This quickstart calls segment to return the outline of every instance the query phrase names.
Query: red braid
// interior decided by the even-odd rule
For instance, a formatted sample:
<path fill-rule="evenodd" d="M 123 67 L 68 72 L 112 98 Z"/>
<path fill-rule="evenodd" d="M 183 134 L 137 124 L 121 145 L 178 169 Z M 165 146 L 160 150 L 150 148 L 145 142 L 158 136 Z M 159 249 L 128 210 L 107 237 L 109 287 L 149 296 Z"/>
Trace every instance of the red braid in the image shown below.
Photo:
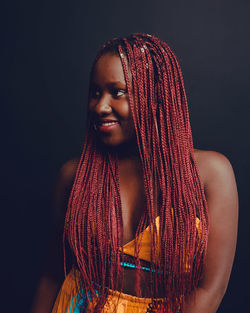
<path fill-rule="evenodd" d="M 175 56 L 167 44 L 156 37 L 145 34 L 133 34 L 123 39 L 115 38 L 102 47 L 96 59 L 108 52 L 112 52 L 120 56 L 128 90 L 130 108 L 134 124 L 143 173 L 146 204 L 145 212 L 138 225 L 136 236 L 149 224 L 151 233 L 151 264 L 150 293 L 152 298 L 160 291 L 167 296 L 161 307 L 163 312 L 183 311 L 185 303 L 184 296 L 195 290 L 201 277 L 206 251 L 208 235 L 208 216 L 206 200 L 194 156 L 193 143 L 186 97 L 181 70 Z M 99 149 L 96 136 L 91 120 L 88 116 L 84 146 L 68 205 L 65 224 L 64 241 L 66 236 L 73 251 L 81 274 L 84 288 L 94 295 L 97 289 L 99 294 L 96 312 L 104 306 L 108 288 L 118 289 L 118 282 L 122 280 L 123 269 L 120 264 L 124 256 L 119 251 L 123 241 L 123 228 L 117 156 L 107 151 Z M 156 186 L 160 188 L 160 197 L 158 201 L 160 220 L 160 237 L 157 237 L 155 220 L 157 213 L 154 209 Z M 196 216 L 200 219 L 202 227 L 199 236 L 196 227 Z M 141 270 L 137 269 L 137 295 L 140 296 L 139 282 Z M 140 243 L 136 240 L 137 253 L 136 264 L 140 265 L 139 255 Z M 164 275 L 159 275 L 156 271 L 161 271 Z M 156 249 L 160 245 L 160 252 Z"/>

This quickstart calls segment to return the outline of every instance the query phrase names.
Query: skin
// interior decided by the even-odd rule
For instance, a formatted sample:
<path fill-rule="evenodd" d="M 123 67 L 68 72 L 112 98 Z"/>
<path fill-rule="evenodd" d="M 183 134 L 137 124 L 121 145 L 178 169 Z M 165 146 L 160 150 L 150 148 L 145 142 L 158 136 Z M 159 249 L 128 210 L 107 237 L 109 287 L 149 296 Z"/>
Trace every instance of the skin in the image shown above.
<path fill-rule="evenodd" d="M 210 220 L 210 228 L 205 266 L 203 277 L 195 294 L 191 294 L 187 301 L 185 313 L 215 313 L 226 291 L 232 267 L 235 251 L 237 235 L 238 213 L 238 195 L 234 173 L 230 162 L 223 154 L 213 151 L 194 149 L 194 154 L 196 162 L 208 205 Z M 124 244 L 134 239 L 137 226 L 145 205 L 145 195 L 143 187 L 142 173 L 129 106 L 125 80 L 120 59 L 117 55 L 106 54 L 97 61 L 92 78 L 92 88 L 89 104 L 92 118 L 104 117 L 118 119 L 121 124 L 108 135 L 97 131 L 98 137 L 103 146 L 109 149 L 115 149 L 118 153 L 120 187 L 124 228 Z M 54 211 L 58 212 L 57 223 L 48 251 L 48 262 L 40 283 L 34 302 L 32 313 L 41 313 L 50 312 L 53 302 L 64 278 L 62 252 L 58 247 L 62 246 L 60 235 L 66 210 L 65 200 L 68 196 L 73 183 L 79 158 L 66 162 L 61 169 L 55 189 Z M 134 295 L 134 275 L 133 270 L 125 270 L 125 283 L 123 292 Z M 110 88 L 113 82 L 117 83 Z"/>

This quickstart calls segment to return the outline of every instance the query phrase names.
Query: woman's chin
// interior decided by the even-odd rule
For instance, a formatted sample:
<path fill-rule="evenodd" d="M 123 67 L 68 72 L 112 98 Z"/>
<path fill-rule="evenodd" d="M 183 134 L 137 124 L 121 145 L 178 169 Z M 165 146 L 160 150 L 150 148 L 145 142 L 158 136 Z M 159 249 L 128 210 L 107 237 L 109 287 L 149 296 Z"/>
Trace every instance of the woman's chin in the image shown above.
<path fill-rule="evenodd" d="M 129 150 L 132 148 L 137 146 L 137 142 L 134 140 L 122 140 L 117 138 L 115 141 L 115 139 L 107 138 L 98 138 L 98 142 L 99 142 L 101 147 L 104 148 L 106 148 L 111 151 Z"/>
<path fill-rule="evenodd" d="M 111 147 L 117 147 L 121 145 L 125 142 L 124 139 L 117 136 L 108 136 L 104 135 L 106 136 L 101 135 L 103 136 L 98 136 L 97 138 L 98 142 L 104 146 Z"/>

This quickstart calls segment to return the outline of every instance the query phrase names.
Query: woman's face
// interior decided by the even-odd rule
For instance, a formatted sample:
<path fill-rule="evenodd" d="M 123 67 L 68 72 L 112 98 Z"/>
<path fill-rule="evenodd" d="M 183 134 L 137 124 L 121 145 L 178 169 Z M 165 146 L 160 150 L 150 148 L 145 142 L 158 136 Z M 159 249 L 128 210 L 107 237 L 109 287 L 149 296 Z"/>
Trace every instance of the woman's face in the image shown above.
<path fill-rule="evenodd" d="M 92 79 L 90 83 L 90 94 L 88 107 L 91 113 L 93 121 L 96 129 L 97 135 L 103 144 L 114 147 L 126 143 L 135 138 L 135 132 L 129 104 L 127 88 L 122 65 L 120 58 L 116 55 L 109 53 L 100 56 L 94 67 Z"/>

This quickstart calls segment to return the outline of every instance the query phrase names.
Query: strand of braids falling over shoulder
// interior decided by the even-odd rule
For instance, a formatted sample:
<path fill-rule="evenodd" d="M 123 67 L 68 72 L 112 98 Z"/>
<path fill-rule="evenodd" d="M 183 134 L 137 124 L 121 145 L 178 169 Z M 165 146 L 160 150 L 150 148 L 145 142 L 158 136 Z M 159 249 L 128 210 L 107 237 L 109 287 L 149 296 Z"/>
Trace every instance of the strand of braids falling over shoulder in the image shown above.
<path fill-rule="evenodd" d="M 206 251 L 208 235 L 208 221 L 207 204 L 194 157 L 192 136 L 189 119 L 188 107 L 181 70 L 176 58 L 168 45 L 157 37 L 145 34 L 133 34 L 125 38 L 116 38 L 104 45 L 97 56 L 96 61 L 103 54 L 110 52 L 118 55 L 121 59 L 128 90 L 130 108 L 136 133 L 136 137 L 141 160 L 146 198 L 146 209 L 137 228 L 136 237 L 149 223 L 151 234 L 151 261 L 150 292 L 153 299 L 160 289 L 166 296 L 166 301 L 160 305 L 162 312 L 183 312 L 186 295 L 194 291 L 201 277 Z M 123 229 L 117 158 L 107 152 L 98 149 L 93 126 L 88 117 L 84 146 L 68 205 L 65 224 L 64 241 L 67 239 L 76 257 L 78 267 L 81 272 L 84 288 L 94 295 L 98 288 L 98 299 L 97 312 L 104 306 L 108 288 L 117 289 L 119 280 L 122 280 L 123 267 L 119 264 L 123 257 L 119 250 L 122 245 Z M 155 219 L 157 214 L 153 209 L 156 183 L 160 189 L 159 213 L 160 217 L 159 237 L 157 236 Z M 196 217 L 200 218 L 202 235 L 198 236 L 196 226 Z M 137 295 L 140 296 L 139 283 L 141 269 L 137 269 Z M 137 265 L 141 264 L 137 253 Z M 136 241 L 138 251 L 141 243 Z M 158 275 L 159 270 L 163 275 Z"/>

